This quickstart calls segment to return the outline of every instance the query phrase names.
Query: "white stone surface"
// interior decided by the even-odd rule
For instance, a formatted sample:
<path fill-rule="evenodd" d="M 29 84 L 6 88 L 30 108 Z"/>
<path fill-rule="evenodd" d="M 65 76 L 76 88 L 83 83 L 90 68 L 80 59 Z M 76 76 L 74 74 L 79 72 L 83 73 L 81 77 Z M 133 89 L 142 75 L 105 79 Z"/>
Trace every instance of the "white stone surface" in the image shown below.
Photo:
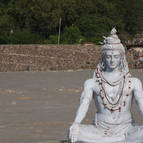
<path fill-rule="evenodd" d="M 143 143 L 143 126 L 134 124 L 133 121 L 130 109 L 131 109 L 132 101 L 133 97 L 136 100 L 139 108 L 143 115 L 143 95 L 142 84 L 140 80 L 134 77 L 129 73 L 128 66 L 125 55 L 125 50 L 118 37 L 116 34 L 116 29 L 114 28 L 111 32 L 110 36 L 105 38 L 102 48 L 101 59 L 97 67 L 92 78 L 85 81 L 82 93 L 81 92 L 80 104 L 74 121 L 69 130 L 69 139 L 72 143 L 76 142 L 97 143 L 120 143 L 124 142 L 129 143 Z M 82 122 L 85 117 L 88 110 L 89 105 L 92 99 L 95 101 L 97 111 L 95 117 L 93 125 L 83 125 Z"/>

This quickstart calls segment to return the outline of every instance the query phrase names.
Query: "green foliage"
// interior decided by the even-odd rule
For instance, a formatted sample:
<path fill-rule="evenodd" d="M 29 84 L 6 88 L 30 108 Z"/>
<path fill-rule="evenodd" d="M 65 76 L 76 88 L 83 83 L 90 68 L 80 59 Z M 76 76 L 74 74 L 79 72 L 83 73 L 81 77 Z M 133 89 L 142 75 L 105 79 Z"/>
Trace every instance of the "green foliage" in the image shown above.
<path fill-rule="evenodd" d="M 13 18 L 14 25 L 15 25 L 22 29 L 29 28 L 32 32 L 36 32 L 46 37 L 56 32 L 57 29 L 61 11 L 59 7 L 59 5 L 57 5 L 57 1 L 59 0 L 51 0 L 47 1 L 43 0 L 23 0 L 21 1 L 17 0 L 13 0 L 11 4 L 11 6 L 8 10 L 8 14 Z"/>
<path fill-rule="evenodd" d="M 140 32 L 143 21 L 143 0 L 137 0 L 139 1 L 133 0 L 126 0 L 125 4 L 126 8 L 125 21 L 126 25 L 125 23 L 125 29 L 129 34 L 133 35 L 137 33 L 138 32 Z"/>
<path fill-rule="evenodd" d="M 76 9 L 77 8 L 76 1 L 77 0 L 62 0 L 60 1 L 61 9 L 61 14 L 63 25 L 63 27 L 70 26 L 79 18 L 79 14 L 78 16 Z"/>
<path fill-rule="evenodd" d="M 45 39 L 44 44 L 58 44 L 58 35 L 50 35 L 48 40 L 46 40 Z"/>
<path fill-rule="evenodd" d="M 81 34 L 79 28 L 75 26 L 71 26 L 69 27 L 65 27 L 65 28 L 62 34 L 61 40 L 63 44 L 71 44 L 78 43 L 81 38 Z"/>
<path fill-rule="evenodd" d="M 32 44 L 30 43 L 35 44 L 42 43 L 43 39 L 42 40 L 41 36 L 38 35 L 30 32 L 27 30 L 22 30 L 24 31 L 18 30 L 14 31 L 8 32 L 10 33 L 6 35 L 2 35 L 1 33 L 0 38 L 0 44 Z"/>
<path fill-rule="evenodd" d="M 92 37 L 98 35 L 96 36 L 100 35 L 99 36 L 102 34 L 106 34 L 105 33 L 109 32 L 110 29 L 114 26 L 115 26 L 115 23 L 112 21 L 113 20 L 106 17 L 102 17 L 95 15 L 87 15 L 82 17 L 81 17 L 78 22 L 78 24 L 77 24 L 80 30 L 81 32 L 82 30 L 82 34 L 87 37 Z"/>
<path fill-rule="evenodd" d="M 36 44 L 41 43 L 42 38 L 38 35 L 30 32 L 27 30 L 22 30 L 24 31 L 16 30 L 18 31 L 14 31 L 13 34 L 11 34 L 9 35 L 7 41 L 9 42 L 7 43 L 18 44 L 32 44 L 30 43 Z"/>
<path fill-rule="evenodd" d="M 3 35 L 0 35 L 0 44 L 8 44 L 7 40 L 7 36 Z"/>
<path fill-rule="evenodd" d="M 62 17 L 61 32 L 61 39 L 60 43 L 67 44 L 73 44 L 78 43 L 79 39 L 85 39 L 81 42 L 92 42 L 97 43 L 102 40 L 102 36 L 108 34 L 110 30 L 115 26 L 120 33 L 126 33 L 126 35 L 133 37 L 135 34 L 143 32 L 143 0 L 82 0 L 0 0 L 0 43 L 2 44 L 11 43 L 15 44 L 36 43 L 45 43 L 56 44 L 58 39 L 59 21 Z M 14 33 L 10 34 L 11 29 L 13 29 Z"/>

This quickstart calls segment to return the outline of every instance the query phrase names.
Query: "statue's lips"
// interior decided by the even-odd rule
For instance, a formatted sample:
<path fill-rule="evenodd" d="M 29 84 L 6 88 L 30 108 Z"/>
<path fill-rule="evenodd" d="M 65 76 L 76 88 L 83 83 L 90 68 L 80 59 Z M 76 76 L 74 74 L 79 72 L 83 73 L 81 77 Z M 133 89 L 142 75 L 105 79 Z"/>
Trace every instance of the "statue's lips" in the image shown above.
<path fill-rule="evenodd" d="M 109 65 L 113 67 L 117 65 L 113 63 L 114 64 L 111 64 Z"/>

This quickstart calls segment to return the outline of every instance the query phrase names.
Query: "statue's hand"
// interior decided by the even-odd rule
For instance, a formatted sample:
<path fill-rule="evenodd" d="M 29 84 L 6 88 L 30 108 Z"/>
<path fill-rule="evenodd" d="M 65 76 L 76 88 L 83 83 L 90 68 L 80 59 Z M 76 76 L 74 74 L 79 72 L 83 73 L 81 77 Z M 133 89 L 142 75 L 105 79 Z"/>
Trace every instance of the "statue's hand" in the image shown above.
<path fill-rule="evenodd" d="M 71 141 L 71 143 L 75 143 L 78 139 L 79 131 L 79 123 L 73 123 L 70 128 L 69 131 L 69 137 Z"/>

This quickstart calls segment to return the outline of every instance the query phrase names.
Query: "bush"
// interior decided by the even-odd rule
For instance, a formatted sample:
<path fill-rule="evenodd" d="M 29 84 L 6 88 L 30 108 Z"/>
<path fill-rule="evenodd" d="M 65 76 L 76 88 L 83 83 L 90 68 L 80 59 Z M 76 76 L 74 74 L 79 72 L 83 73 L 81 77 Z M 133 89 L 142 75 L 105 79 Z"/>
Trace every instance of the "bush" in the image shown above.
<path fill-rule="evenodd" d="M 39 35 L 32 33 L 31 33 L 27 30 L 22 31 L 18 30 L 14 31 L 11 35 L 10 33 L 9 36 L 7 38 L 7 43 L 10 44 L 36 44 L 41 43 L 42 39 L 43 38 Z"/>
<path fill-rule="evenodd" d="M 42 43 L 47 44 L 57 44 L 58 42 L 58 35 L 50 35 L 48 40 L 46 40 Z"/>
<path fill-rule="evenodd" d="M 79 28 L 75 26 L 68 26 L 70 27 L 65 27 L 63 33 L 61 35 L 61 42 L 64 44 L 74 44 L 78 43 L 81 38 L 82 38 Z"/>
<path fill-rule="evenodd" d="M 7 41 L 7 36 L 3 35 L 0 35 L 0 44 L 8 44 Z"/>
<path fill-rule="evenodd" d="M 114 21 L 111 19 L 106 17 L 100 16 L 98 16 L 94 14 L 92 15 L 90 15 L 82 16 L 77 23 L 77 24 L 79 28 L 82 33 L 82 35 L 86 37 L 88 41 L 89 40 L 91 40 L 89 39 L 93 40 L 88 42 L 93 42 L 98 44 L 98 42 L 102 40 L 102 36 L 104 35 L 106 36 L 114 26 L 116 26 Z"/>

